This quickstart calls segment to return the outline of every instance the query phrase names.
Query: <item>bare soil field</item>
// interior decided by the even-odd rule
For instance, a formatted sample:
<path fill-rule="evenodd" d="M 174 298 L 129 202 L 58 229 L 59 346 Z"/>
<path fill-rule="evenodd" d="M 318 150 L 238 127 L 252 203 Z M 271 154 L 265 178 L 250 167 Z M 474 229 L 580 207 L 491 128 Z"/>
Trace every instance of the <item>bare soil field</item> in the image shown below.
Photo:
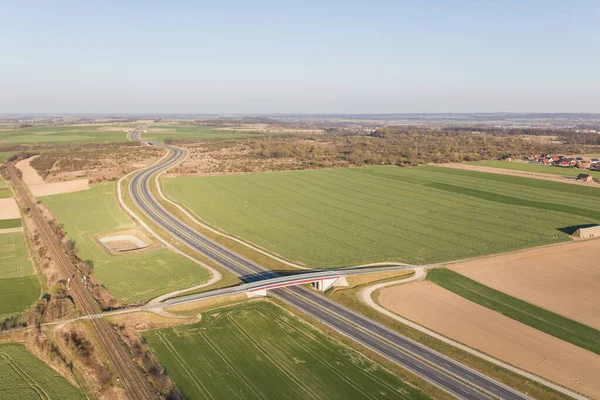
<path fill-rule="evenodd" d="M 20 218 L 21 217 L 18 206 L 14 198 L 4 198 L 0 200 L 0 220 Z"/>
<path fill-rule="evenodd" d="M 600 381 L 597 374 L 600 363 L 600 356 L 541 332 L 465 299 L 430 282 L 417 282 L 383 289 L 379 296 L 379 303 L 387 309 L 427 327 L 441 334 L 488 354 L 586 395 L 596 398 L 600 397 Z"/>
<path fill-rule="evenodd" d="M 559 175 L 547 174 L 534 172 L 515 170 L 469 164 L 457 163 L 443 163 L 441 164 L 435 164 L 436 166 L 447 167 L 456 169 L 481 172 L 516 176 L 523 177 L 527 177 L 544 180 L 579 185 L 583 185 L 589 187 L 590 183 L 583 182 L 570 178 L 566 178 Z M 581 172 L 585 174 L 585 171 Z"/>
<path fill-rule="evenodd" d="M 448 268 L 482 284 L 535 305 L 580 322 L 596 329 L 600 329 L 600 240 L 586 240 L 561 245 L 545 247 L 490 257 L 449 265 Z"/>
<path fill-rule="evenodd" d="M 31 192 L 34 197 L 45 196 L 53 195 L 58 194 L 75 192 L 83 190 L 86 190 L 90 188 L 88 179 L 79 179 L 64 182 L 44 183 L 46 184 L 33 185 L 29 186 Z"/>
<path fill-rule="evenodd" d="M 42 177 L 38 173 L 30 164 L 35 157 L 31 157 L 20 161 L 16 163 L 16 167 L 21 171 L 23 181 L 29 186 L 33 185 L 37 185 L 46 183 Z"/>

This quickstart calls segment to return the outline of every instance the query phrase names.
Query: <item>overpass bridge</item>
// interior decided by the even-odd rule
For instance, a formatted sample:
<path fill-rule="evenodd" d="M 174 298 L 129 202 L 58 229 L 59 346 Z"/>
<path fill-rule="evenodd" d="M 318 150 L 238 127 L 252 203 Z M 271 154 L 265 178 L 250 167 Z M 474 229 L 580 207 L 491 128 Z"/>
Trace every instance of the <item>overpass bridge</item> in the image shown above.
<path fill-rule="evenodd" d="M 259 276 L 249 276 L 247 282 L 240 285 L 206 292 L 182 296 L 165 300 L 159 303 L 149 303 L 142 308 L 150 309 L 159 307 L 160 308 L 206 299 L 246 293 L 249 296 L 267 296 L 267 291 L 285 287 L 301 285 L 310 283 L 317 289 L 324 292 L 335 286 L 346 286 L 347 283 L 345 278 L 349 276 L 383 272 L 387 272 L 408 270 L 412 270 L 416 266 L 405 264 L 394 265 L 371 267 L 357 267 L 321 270 L 309 270 L 310 272 L 299 273 L 291 275 L 281 276 L 280 273 L 268 272 L 264 275 Z"/>

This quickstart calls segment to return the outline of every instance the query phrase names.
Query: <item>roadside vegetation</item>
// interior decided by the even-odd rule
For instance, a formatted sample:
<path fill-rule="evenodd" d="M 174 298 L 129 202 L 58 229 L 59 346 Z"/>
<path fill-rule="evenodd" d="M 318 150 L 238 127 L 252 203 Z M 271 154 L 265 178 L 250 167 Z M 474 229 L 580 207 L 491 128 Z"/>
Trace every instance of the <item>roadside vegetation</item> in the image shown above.
<path fill-rule="evenodd" d="M 374 398 L 412 399 L 427 398 L 425 394 L 405 383 L 401 379 L 359 353 L 333 340 L 326 335 L 276 306 L 267 302 L 253 302 L 203 313 L 201 322 L 191 325 L 142 332 L 150 347 L 175 382 L 185 398 L 194 399 L 208 396 L 225 399 L 258 397 L 263 398 L 325 398 L 329 399 Z"/>
<path fill-rule="evenodd" d="M 382 261 L 399 261 L 416 264 L 426 264 L 472 257 L 570 240 L 571 227 L 600 221 L 600 213 L 595 206 L 600 194 L 600 189 L 510 176 L 462 171 L 447 168 L 424 166 L 417 168 L 373 167 L 205 177 L 186 177 L 162 179 L 166 194 L 187 207 L 207 222 L 227 232 L 287 258 L 312 267 L 335 267 Z M 587 200 L 573 203 L 575 195 Z"/>
<path fill-rule="evenodd" d="M 498 312 L 508 317 L 553 336 L 600 355 L 600 331 L 570 319 L 536 306 L 483 285 L 446 268 L 430 270 L 426 279 L 440 286 L 473 302 Z"/>
<path fill-rule="evenodd" d="M 37 359 L 20 344 L 0 344 L 0 397 L 4 399 L 35 399 L 39 398 L 58 399 L 86 399 L 84 393 L 79 389 L 74 387 L 65 379 L 49 367 Z"/>
<path fill-rule="evenodd" d="M 128 303 L 142 301 L 178 289 L 194 286 L 208 279 L 208 273 L 198 265 L 167 249 L 161 248 L 138 250 L 117 255 L 110 254 L 96 238 L 99 234 L 135 229 L 135 225 L 119 207 L 115 195 L 115 182 L 107 182 L 93 185 L 91 189 L 79 192 L 42 197 L 42 201 L 63 226 L 79 257 L 91 267 L 92 272 L 121 303 Z"/>

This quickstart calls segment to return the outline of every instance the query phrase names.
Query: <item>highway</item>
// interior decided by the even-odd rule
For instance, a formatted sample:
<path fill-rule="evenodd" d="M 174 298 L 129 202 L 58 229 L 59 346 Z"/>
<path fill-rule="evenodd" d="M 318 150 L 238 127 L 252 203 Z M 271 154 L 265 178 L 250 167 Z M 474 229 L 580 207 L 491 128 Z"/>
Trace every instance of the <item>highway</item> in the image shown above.
<path fill-rule="evenodd" d="M 270 294 L 351 339 L 359 343 L 428 381 L 458 398 L 467 399 L 485 399 L 490 398 L 513 399 L 529 399 L 525 395 L 401 335 L 375 322 L 320 295 L 314 291 L 301 286 L 271 289 Z M 169 150 L 169 155 L 158 163 L 136 174 L 130 182 L 129 189 L 134 203 L 151 220 L 179 241 L 225 268 L 249 284 L 263 280 L 275 281 L 282 278 L 278 274 L 262 267 L 212 241 L 172 215 L 156 200 L 150 189 L 152 177 L 157 173 L 179 163 L 184 156 L 184 152 L 176 147 L 154 142 L 147 143 Z M 190 301 L 211 296 L 209 292 L 168 301 Z M 140 128 L 130 135 L 135 140 L 140 140 Z"/>

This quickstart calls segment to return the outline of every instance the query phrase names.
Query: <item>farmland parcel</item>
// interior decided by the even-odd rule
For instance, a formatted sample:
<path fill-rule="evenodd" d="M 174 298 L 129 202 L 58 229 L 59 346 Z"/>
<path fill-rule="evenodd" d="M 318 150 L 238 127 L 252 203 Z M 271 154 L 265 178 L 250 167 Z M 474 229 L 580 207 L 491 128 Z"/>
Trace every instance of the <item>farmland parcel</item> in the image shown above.
<path fill-rule="evenodd" d="M 292 399 L 351 399 L 356 398 L 379 399 L 412 399 L 427 398 L 422 393 L 406 384 L 399 378 L 353 350 L 333 341 L 320 332 L 274 305 L 264 302 L 247 304 L 203 313 L 202 322 L 193 325 L 143 332 L 153 352 L 178 386 L 185 398 L 194 399 L 209 397 L 216 399 L 241 399 L 252 398 L 275 399 L 283 398 Z"/>
<path fill-rule="evenodd" d="M 71 126 L 49 127 L 36 127 L 3 131 L 0 132 L 0 144 L 58 144 L 65 143 L 118 142 L 127 140 L 125 130 L 130 128 L 126 128 L 107 125 L 95 125 L 93 126 Z"/>
<path fill-rule="evenodd" d="M 97 239 L 99 235 L 119 231 L 134 229 L 135 225 L 119 207 L 115 195 L 115 182 L 95 184 L 86 191 L 43 197 L 43 203 L 47 205 L 58 221 L 63 224 L 68 237 L 76 242 L 76 248 L 79 255 L 83 260 L 92 260 L 93 272 L 118 300 L 124 303 L 148 299 L 174 290 L 192 286 L 200 283 L 208 278 L 208 273 L 198 265 L 171 251 L 163 248 L 125 253 L 121 255 L 111 255 L 105 247 Z"/>
<path fill-rule="evenodd" d="M 82 391 L 74 387 L 64 378 L 30 354 L 22 344 L 0 344 L 0 399 L 86 399 Z"/>
<path fill-rule="evenodd" d="M 600 355 L 600 331 L 559 315 L 483 285 L 448 269 L 442 268 L 430 271 L 427 276 L 429 280 L 450 291 L 467 299 L 541 331 Z"/>
<path fill-rule="evenodd" d="M 600 269 L 597 264 L 600 259 L 600 240 L 590 240 L 549 248 L 535 249 L 449 265 L 448 268 L 482 284 L 537 306 L 567 317 L 600 331 L 600 314 L 597 309 L 600 302 Z"/>
<path fill-rule="evenodd" d="M 411 263 L 431 263 L 472 257 L 570 240 L 568 234 L 578 225 L 600 222 L 600 211 L 596 206 L 600 196 L 600 189 L 531 179 L 426 166 L 415 168 L 377 167 L 205 177 L 185 177 L 164 179 L 163 184 L 167 195 L 187 206 L 205 221 L 228 232 L 288 258 L 311 266 L 332 267 L 379 261 L 401 261 Z"/>
<path fill-rule="evenodd" d="M 24 311 L 36 301 L 40 295 L 40 283 L 35 275 L 33 267 L 29 258 L 22 231 L 13 233 L 0 233 L 0 320 L 12 315 L 16 315 Z"/>
<path fill-rule="evenodd" d="M 143 133 L 142 135 L 144 139 L 163 141 L 168 138 L 171 138 L 179 140 L 191 140 L 216 139 L 242 137 L 250 135 L 256 135 L 257 132 L 238 130 L 225 130 L 212 127 L 198 127 L 176 126 L 152 126 L 147 129 L 147 133 Z"/>
<path fill-rule="evenodd" d="M 597 372 L 600 356 L 544 333 L 466 299 L 430 282 L 425 281 L 384 288 L 378 297 L 381 305 L 402 316 L 466 345 L 579 392 L 596 399 L 600 394 L 600 383 Z"/>

